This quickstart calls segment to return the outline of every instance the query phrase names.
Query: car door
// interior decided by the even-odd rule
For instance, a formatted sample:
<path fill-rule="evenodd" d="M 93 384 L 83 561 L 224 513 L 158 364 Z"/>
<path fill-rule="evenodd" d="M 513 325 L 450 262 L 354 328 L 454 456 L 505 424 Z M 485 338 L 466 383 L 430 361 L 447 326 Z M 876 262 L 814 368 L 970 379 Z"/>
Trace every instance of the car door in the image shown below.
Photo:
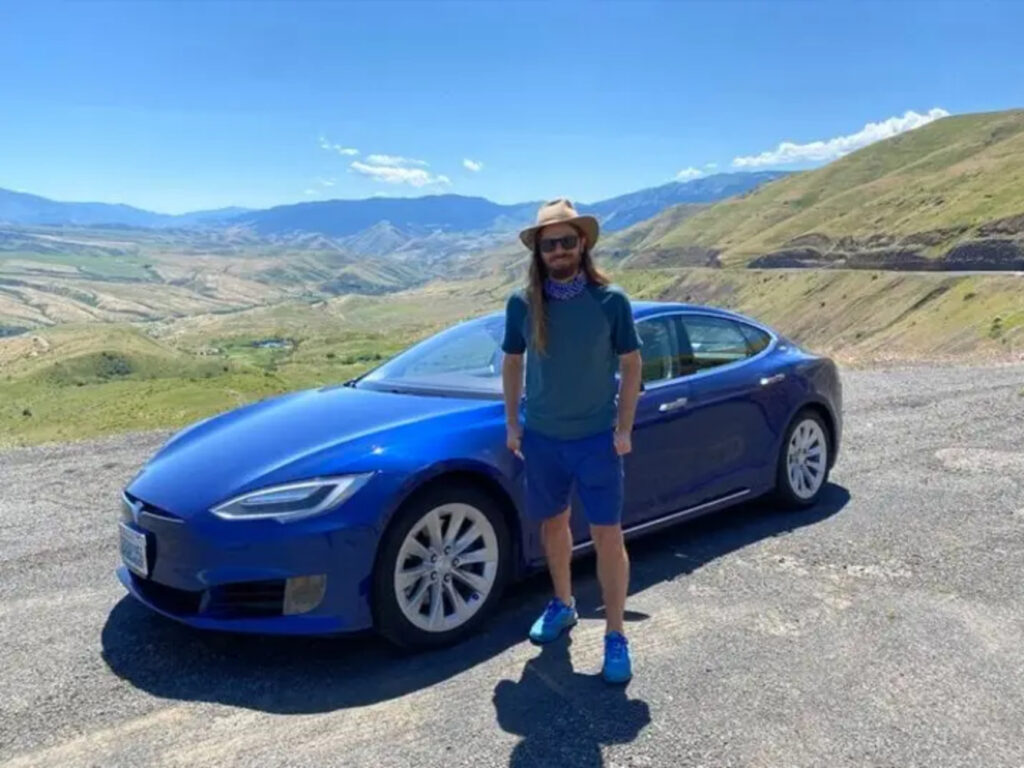
<path fill-rule="evenodd" d="M 624 457 L 626 496 L 624 508 L 624 523 L 630 525 L 661 516 L 678 508 L 692 479 L 690 472 L 690 442 L 687 438 L 687 418 L 690 387 L 687 377 L 692 371 L 692 363 L 685 337 L 679 336 L 679 325 L 673 312 L 640 319 L 635 325 L 642 342 L 642 378 L 644 389 L 638 400 L 632 435 L 632 451 Z"/>
<path fill-rule="evenodd" d="M 766 354 L 772 337 L 761 329 L 731 318 L 694 312 L 679 314 L 677 334 L 685 337 L 693 353 L 694 372 L 686 379 L 690 387 L 687 406 L 687 437 L 692 447 L 691 464 L 691 486 L 685 499 L 686 507 L 758 485 L 765 475 L 766 463 L 774 463 L 770 409 L 767 402 L 771 395 L 770 380 L 764 379 L 756 360 Z"/>

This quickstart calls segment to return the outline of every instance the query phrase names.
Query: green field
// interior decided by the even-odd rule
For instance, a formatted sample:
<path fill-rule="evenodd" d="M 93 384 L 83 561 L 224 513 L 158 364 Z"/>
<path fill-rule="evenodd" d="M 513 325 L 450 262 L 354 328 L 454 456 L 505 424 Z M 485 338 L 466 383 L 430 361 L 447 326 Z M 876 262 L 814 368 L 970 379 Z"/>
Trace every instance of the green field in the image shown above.
<path fill-rule="evenodd" d="M 449 324 L 502 307 L 512 284 L 491 279 L 465 282 L 439 282 L 386 297 L 349 295 L 313 304 L 290 302 L 223 315 L 200 315 L 157 322 L 68 324 L 0 341 L 0 446 L 67 440 L 128 430 L 183 426 L 197 419 L 278 393 L 344 381 Z M 635 269 L 611 273 L 633 298 L 708 303 L 750 313 L 816 351 L 832 354 L 845 365 L 914 360 L 1003 360 L 1024 358 L 1024 278 L 1016 275 L 962 275 L 836 270 Z M 283 348 L 259 348 L 253 343 L 268 340 L 287 341 Z"/>

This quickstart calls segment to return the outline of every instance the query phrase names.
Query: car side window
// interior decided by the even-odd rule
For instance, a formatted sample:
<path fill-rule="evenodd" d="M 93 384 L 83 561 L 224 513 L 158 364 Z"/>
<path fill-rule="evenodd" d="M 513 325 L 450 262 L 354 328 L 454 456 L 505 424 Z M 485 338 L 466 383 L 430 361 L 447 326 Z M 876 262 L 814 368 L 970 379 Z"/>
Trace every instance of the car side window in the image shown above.
<path fill-rule="evenodd" d="M 762 330 L 741 322 L 740 327 L 747 341 L 749 355 L 752 356 L 758 354 L 766 348 L 771 343 L 771 336 Z"/>
<path fill-rule="evenodd" d="M 682 344 L 672 315 L 665 315 L 642 320 L 636 322 L 636 330 L 641 340 L 642 380 L 645 384 L 674 378 L 693 372 L 692 357 L 684 338 Z"/>
<path fill-rule="evenodd" d="M 684 315 L 682 319 L 682 325 L 692 351 L 695 370 L 703 370 L 745 359 L 751 355 L 747 337 L 741 328 L 741 324 L 726 318 L 698 315 Z"/>

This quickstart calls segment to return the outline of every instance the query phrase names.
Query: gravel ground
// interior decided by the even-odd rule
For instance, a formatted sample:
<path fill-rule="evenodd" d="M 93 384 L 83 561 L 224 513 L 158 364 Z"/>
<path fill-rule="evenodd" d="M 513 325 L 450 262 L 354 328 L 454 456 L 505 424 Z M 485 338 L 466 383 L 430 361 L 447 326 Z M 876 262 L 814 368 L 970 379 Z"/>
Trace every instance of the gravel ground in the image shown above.
<path fill-rule="evenodd" d="M 521 639 L 547 597 L 543 576 L 514 587 L 487 632 L 454 649 L 418 656 L 399 655 L 371 636 L 342 639 L 273 639 L 194 632 L 146 611 L 127 598 L 112 573 L 117 559 L 115 525 L 117 492 L 168 433 L 150 433 L 0 452 L 0 761 L 12 766 L 150 765 L 583 766 L 1024 766 L 1024 364 L 993 367 L 924 367 L 844 372 L 847 428 L 843 452 L 822 505 L 802 513 L 780 513 L 756 503 L 634 543 L 629 619 L 636 675 L 627 689 L 607 689 L 596 676 L 601 660 L 602 625 L 592 560 L 577 567 L 577 591 L 584 619 L 568 641 L 539 650 Z"/>

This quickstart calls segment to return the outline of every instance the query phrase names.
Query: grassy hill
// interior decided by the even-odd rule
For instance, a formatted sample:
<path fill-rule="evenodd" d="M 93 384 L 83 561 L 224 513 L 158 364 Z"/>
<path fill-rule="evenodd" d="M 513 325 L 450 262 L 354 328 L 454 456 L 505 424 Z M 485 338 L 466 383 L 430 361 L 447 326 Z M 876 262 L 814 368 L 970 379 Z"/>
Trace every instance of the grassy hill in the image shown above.
<path fill-rule="evenodd" d="M 294 301 L 224 313 L 211 313 L 135 323 L 81 323 L 60 325 L 0 340 L 0 447 L 77 438 L 127 430 L 178 426 L 277 393 L 343 381 L 450 324 L 503 306 L 512 284 L 523 276 L 498 273 L 488 278 L 463 281 L 433 281 L 418 288 L 380 296 L 345 295 L 313 303 Z M 1021 300 L 1021 277 L 1011 274 L 927 274 L 890 271 L 678 268 L 612 270 L 613 278 L 634 297 L 715 304 L 749 313 L 815 350 L 831 354 L 846 365 L 921 359 L 971 361 L 1024 359 L 1024 304 Z"/>
<path fill-rule="evenodd" d="M 709 208 L 707 204 L 680 204 L 668 209 L 661 214 L 622 231 L 611 234 L 599 242 L 600 252 L 615 261 L 630 257 L 630 266 L 656 266 L 661 255 L 657 246 L 658 242 L 686 221 Z"/>
<path fill-rule="evenodd" d="M 920 268 L 1024 268 L 1024 109 L 1004 112 L 953 116 L 872 145 L 817 170 L 790 176 L 713 206 L 673 226 L 665 226 L 660 237 L 644 239 L 644 247 L 627 258 L 626 265 L 649 262 L 735 266 L 833 266 Z M 675 212 L 669 211 L 641 226 L 656 229 Z"/>

